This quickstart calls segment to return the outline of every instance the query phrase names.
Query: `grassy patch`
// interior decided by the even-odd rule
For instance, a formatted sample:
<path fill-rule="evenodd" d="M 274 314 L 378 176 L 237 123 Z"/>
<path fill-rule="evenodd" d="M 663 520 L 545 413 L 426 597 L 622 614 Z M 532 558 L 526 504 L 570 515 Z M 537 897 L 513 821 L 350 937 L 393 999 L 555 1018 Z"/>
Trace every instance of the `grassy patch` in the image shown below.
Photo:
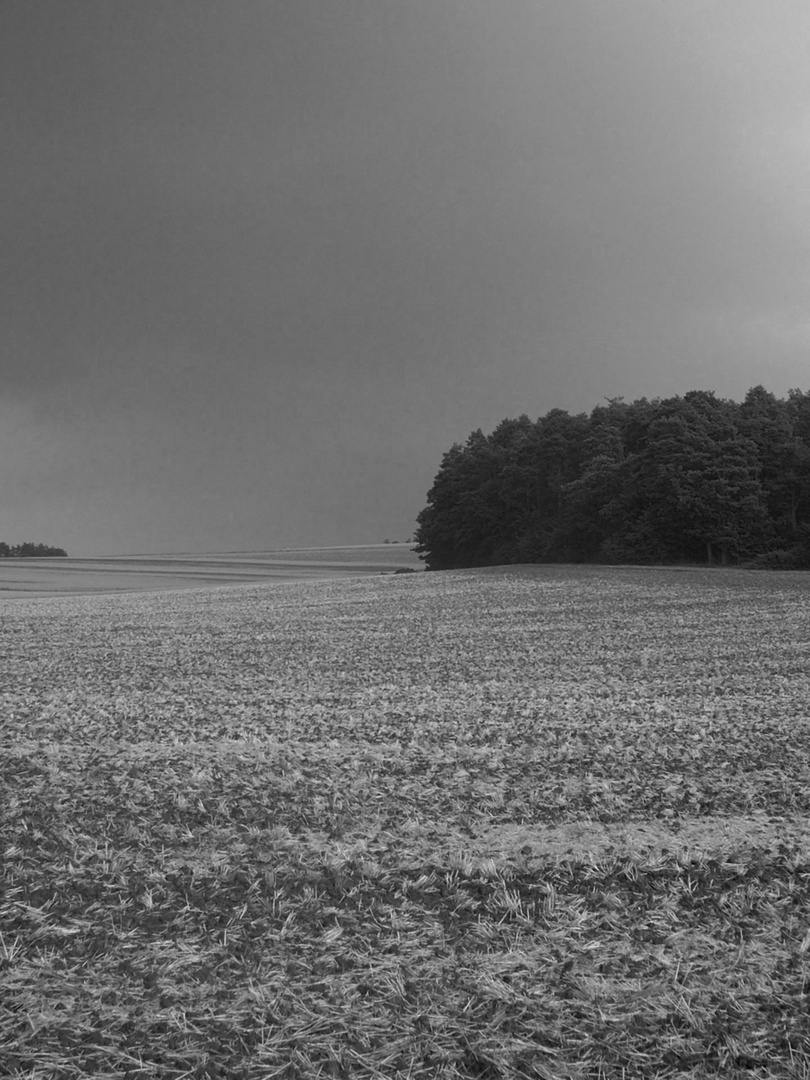
<path fill-rule="evenodd" d="M 41 1078 L 498 1077 L 810 1077 L 810 725 L 809 580 L 802 575 L 733 572 L 518 568 L 187 592 L 6 602 L 0 609 L 5 673 L 0 699 L 0 1076 Z"/>

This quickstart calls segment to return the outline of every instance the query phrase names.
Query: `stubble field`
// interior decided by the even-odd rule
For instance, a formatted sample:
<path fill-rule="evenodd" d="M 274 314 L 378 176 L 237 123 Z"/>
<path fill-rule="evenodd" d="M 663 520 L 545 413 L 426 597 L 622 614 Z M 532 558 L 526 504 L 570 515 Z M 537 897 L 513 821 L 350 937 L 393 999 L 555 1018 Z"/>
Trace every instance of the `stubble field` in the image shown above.
<path fill-rule="evenodd" d="M 0 1076 L 47 1078 L 481 1077 L 810 1077 L 810 576 L 727 571 L 517 567 L 503 569 L 119 595 L 0 600 L 0 861 Z"/>

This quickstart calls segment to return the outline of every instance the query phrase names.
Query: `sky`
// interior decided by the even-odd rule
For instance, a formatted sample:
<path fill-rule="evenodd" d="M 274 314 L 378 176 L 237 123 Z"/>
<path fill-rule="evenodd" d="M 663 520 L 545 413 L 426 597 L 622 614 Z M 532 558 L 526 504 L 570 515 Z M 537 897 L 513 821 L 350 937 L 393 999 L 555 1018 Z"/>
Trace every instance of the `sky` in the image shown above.
<path fill-rule="evenodd" d="M 803 0 L 200 0 L 0 0 L 0 541 L 52 543 L 79 557 L 140 553 L 238 551 L 407 540 L 446 450 L 478 427 L 490 432 L 504 417 L 590 411 L 607 398 L 666 397 L 701 388 L 738 400 L 759 383 L 779 396 L 810 385 L 810 6 Z"/>

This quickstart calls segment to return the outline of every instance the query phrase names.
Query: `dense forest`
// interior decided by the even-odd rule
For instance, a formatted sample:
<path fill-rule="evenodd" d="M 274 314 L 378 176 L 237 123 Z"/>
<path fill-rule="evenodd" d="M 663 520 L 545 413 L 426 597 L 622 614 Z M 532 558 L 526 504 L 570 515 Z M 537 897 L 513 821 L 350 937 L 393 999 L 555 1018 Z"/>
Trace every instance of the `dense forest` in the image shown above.
<path fill-rule="evenodd" d="M 61 548 L 27 542 L 17 545 L 9 545 L 4 542 L 0 542 L 0 557 L 67 557 L 67 552 Z"/>
<path fill-rule="evenodd" d="M 431 570 L 527 562 L 578 562 L 664 564 L 688 563 L 729 564 L 791 569 L 810 568 L 810 391 L 790 390 L 786 399 L 779 399 L 760 385 L 750 389 L 741 403 L 718 398 L 711 391 L 694 391 L 667 399 L 609 400 L 586 415 L 554 409 L 534 422 L 527 416 L 503 420 L 489 436 L 478 430 L 446 452 L 418 520 L 415 549 Z"/>

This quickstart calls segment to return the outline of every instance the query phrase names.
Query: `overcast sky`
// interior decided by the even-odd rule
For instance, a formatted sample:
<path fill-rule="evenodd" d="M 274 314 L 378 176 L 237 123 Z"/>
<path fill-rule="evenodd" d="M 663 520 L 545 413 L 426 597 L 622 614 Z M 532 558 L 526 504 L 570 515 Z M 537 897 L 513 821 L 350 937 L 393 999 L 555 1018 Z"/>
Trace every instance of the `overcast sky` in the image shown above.
<path fill-rule="evenodd" d="M 447 447 L 510 416 L 589 411 L 607 397 L 667 396 L 705 387 L 737 400 L 759 382 L 779 395 L 810 383 L 810 5 L 801 0 L 73 0 L 0 0 L 0 540 L 57 543 L 72 555 L 240 550 L 407 539 Z"/>

